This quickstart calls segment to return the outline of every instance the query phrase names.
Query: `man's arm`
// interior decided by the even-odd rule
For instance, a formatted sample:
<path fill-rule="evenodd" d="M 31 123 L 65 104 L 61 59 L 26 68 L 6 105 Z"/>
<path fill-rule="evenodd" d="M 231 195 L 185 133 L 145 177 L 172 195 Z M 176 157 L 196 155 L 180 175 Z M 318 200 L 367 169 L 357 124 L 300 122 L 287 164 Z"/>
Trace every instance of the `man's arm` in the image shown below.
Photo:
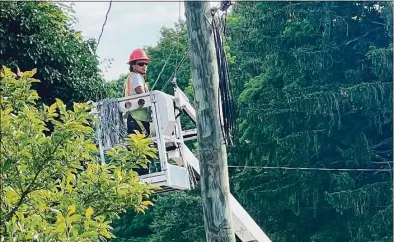
<path fill-rule="evenodd" d="M 136 93 L 138 94 L 145 93 L 144 84 L 144 82 L 141 76 L 136 74 L 137 75 L 132 75 L 132 76 L 129 80 L 129 87 L 133 87 Z M 132 88 L 129 88 L 128 93 L 129 91 L 129 95 L 132 95 Z"/>

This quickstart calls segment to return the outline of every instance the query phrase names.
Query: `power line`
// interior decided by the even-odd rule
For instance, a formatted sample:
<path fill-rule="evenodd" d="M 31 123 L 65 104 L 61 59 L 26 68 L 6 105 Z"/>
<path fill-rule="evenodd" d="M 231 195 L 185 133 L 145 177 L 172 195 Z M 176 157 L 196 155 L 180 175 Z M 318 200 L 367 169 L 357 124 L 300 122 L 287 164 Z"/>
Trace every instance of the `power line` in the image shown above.
<path fill-rule="evenodd" d="M 153 91 L 161 76 L 161 75 L 163 72 L 169 60 L 172 55 L 174 49 L 173 47 L 168 57 L 161 70 L 158 76 L 151 89 L 151 91 Z"/>
<path fill-rule="evenodd" d="M 108 15 L 111 9 L 112 4 L 112 0 L 110 0 L 109 5 L 105 18 L 105 20 L 102 26 L 100 35 L 99 36 L 96 48 L 96 53 L 103 33 L 105 25 L 106 25 L 108 17 Z"/>
<path fill-rule="evenodd" d="M 171 51 L 168 57 L 159 74 L 156 80 L 151 89 L 151 91 L 153 91 L 160 78 L 160 77 L 164 70 L 175 48 L 175 46 Z M 177 77 L 176 76 L 177 72 L 178 58 L 178 54 L 179 48 L 176 48 L 177 49 L 176 54 L 176 62 L 175 66 L 176 66 L 174 70 L 173 76 Z M 180 35 L 182 34 L 183 28 L 184 25 L 182 25 L 178 33 L 178 39 L 176 43 L 177 44 L 179 45 L 180 43 Z M 179 3 L 179 14 L 178 23 L 181 24 L 181 0 Z M 168 81 L 167 82 L 165 85 L 167 85 Z M 164 89 L 163 87 L 162 91 Z"/>
<path fill-rule="evenodd" d="M 179 14 L 178 19 L 178 24 L 181 24 L 181 1 L 179 1 L 179 5 L 178 14 Z M 180 37 L 182 33 L 183 27 L 185 25 L 182 25 L 178 33 L 178 37 L 177 44 L 181 43 L 180 42 Z M 178 56 L 179 47 L 178 49 L 177 47 L 176 56 Z M 177 66 L 178 62 L 178 58 L 177 57 L 175 66 Z M 174 69 L 175 73 L 176 71 L 176 69 Z M 175 74 L 176 77 L 176 72 Z"/>
<path fill-rule="evenodd" d="M 367 171 L 373 172 L 371 171 L 378 172 L 391 172 L 394 170 L 390 169 L 382 169 L 362 168 L 326 168 L 306 167 L 280 167 L 260 166 L 236 166 L 230 165 L 227 167 L 232 168 L 238 168 L 257 169 L 272 169 L 291 170 L 301 170 L 320 171 L 354 171 L 369 172 Z"/>
<path fill-rule="evenodd" d="M 164 86 L 162 87 L 161 91 L 163 91 L 166 87 L 168 83 L 172 80 L 173 80 L 174 76 L 176 79 L 176 74 L 178 70 L 182 64 L 185 60 L 188 54 L 188 48 L 185 52 L 183 57 L 179 63 L 176 67 L 174 72 L 173 72 L 171 76 L 166 82 Z"/>

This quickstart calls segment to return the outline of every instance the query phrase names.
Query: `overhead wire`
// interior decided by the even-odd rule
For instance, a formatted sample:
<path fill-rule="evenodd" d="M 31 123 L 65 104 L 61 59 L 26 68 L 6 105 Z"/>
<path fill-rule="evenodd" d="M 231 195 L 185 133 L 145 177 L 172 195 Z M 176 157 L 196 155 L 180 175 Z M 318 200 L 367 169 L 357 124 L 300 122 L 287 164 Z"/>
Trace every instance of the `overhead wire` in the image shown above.
<path fill-rule="evenodd" d="M 179 3 L 178 7 L 179 7 L 178 12 L 179 16 L 178 14 L 178 23 L 180 23 L 181 17 L 181 1 L 179 1 Z M 178 37 L 177 43 L 179 44 L 180 42 L 180 36 L 183 29 L 183 26 L 182 26 L 179 32 L 177 37 Z M 178 54 L 179 48 L 177 48 L 176 56 L 178 56 Z M 178 63 L 178 57 L 176 60 L 176 66 Z"/>
<path fill-rule="evenodd" d="M 163 91 L 172 78 L 173 80 L 174 76 L 176 79 L 177 72 L 180 66 L 183 62 L 187 54 L 187 50 L 186 53 L 179 64 L 178 63 L 178 58 L 179 48 L 172 48 L 172 49 L 168 58 L 167 59 L 167 60 L 163 66 L 161 71 L 158 76 L 153 86 L 152 87 L 152 91 L 158 82 L 160 77 L 174 50 L 174 49 L 178 50 L 176 52 L 176 61 L 175 65 L 174 70 L 171 76 L 166 82 L 161 91 Z M 180 36 L 183 30 L 183 29 L 184 24 L 180 29 L 178 33 L 178 38 L 176 43 L 179 44 L 180 42 Z M 179 12 L 178 21 L 180 24 L 181 16 L 181 2 L 179 2 Z"/>
<path fill-rule="evenodd" d="M 181 65 L 185 60 L 188 54 L 188 49 L 187 49 L 184 54 L 184 55 L 179 63 L 176 67 L 175 70 L 170 77 L 166 82 L 164 86 L 162 87 L 161 91 L 163 91 L 171 80 L 175 77 L 177 72 Z"/>
<path fill-rule="evenodd" d="M 174 49 L 173 47 L 168 57 L 161 70 L 152 87 L 151 90 L 152 92 L 154 89 L 154 88 L 158 82 L 169 60 L 172 55 Z"/>
<path fill-rule="evenodd" d="M 257 169 L 271 169 L 292 170 L 298 170 L 319 171 L 347 171 L 374 172 L 392 172 L 393 170 L 394 169 L 389 169 L 381 168 L 383 169 L 375 168 L 327 168 L 307 167 L 292 167 L 272 166 L 244 166 L 228 165 L 229 168 L 236 168 Z"/>
<path fill-rule="evenodd" d="M 105 19 L 101 29 L 101 32 L 99 36 L 96 48 L 96 53 L 98 48 L 98 47 L 100 43 L 101 38 L 103 34 L 104 28 L 107 22 L 108 16 L 112 6 L 112 0 L 110 0 L 108 9 L 106 13 Z"/>
<path fill-rule="evenodd" d="M 172 75 L 169 80 L 173 79 L 173 82 L 176 82 L 177 73 L 178 69 L 179 68 L 181 64 L 178 65 L 178 58 L 176 60 L 176 65 L 174 69 L 174 71 Z M 178 23 L 182 22 L 181 21 L 181 1 L 179 1 L 178 10 Z M 178 37 L 177 43 L 180 44 L 180 37 L 183 30 L 184 25 L 182 25 L 180 29 L 177 37 Z M 176 56 L 178 57 L 179 49 L 178 47 L 177 49 Z M 166 86 L 169 82 L 168 80 L 165 85 Z M 181 59 L 184 60 L 184 59 L 185 58 Z M 183 64 L 183 61 L 182 62 Z"/>

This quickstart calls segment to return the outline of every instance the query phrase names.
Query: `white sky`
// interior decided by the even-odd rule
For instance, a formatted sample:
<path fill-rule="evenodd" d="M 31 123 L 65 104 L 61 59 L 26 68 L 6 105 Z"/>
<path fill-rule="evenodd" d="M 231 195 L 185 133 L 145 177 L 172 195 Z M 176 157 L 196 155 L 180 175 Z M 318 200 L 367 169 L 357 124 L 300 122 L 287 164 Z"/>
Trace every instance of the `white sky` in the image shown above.
<path fill-rule="evenodd" d="M 130 53 L 133 49 L 148 46 L 155 46 L 160 37 L 160 29 L 163 27 L 173 27 L 179 16 L 184 20 L 184 3 L 157 1 L 155 2 L 112 2 L 112 5 L 97 52 L 102 62 L 106 58 L 113 58 L 112 64 L 107 68 L 108 64 L 103 63 L 100 66 L 106 79 L 110 80 L 117 79 L 121 73 L 128 73 L 128 67 L 126 63 Z M 108 1 L 85 2 L 79 1 L 74 1 L 75 16 L 78 22 L 74 27 L 76 31 L 81 31 L 84 36 L 98 39 L 109 5 Z"/>

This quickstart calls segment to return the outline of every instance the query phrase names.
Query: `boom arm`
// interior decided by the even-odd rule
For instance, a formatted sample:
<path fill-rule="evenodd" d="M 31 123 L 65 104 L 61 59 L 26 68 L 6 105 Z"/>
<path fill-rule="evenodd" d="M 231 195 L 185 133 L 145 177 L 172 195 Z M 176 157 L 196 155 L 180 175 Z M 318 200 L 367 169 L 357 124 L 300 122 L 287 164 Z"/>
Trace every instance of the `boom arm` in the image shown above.
<path fill-rule="evenodd" d="M 196 111 L 182 90 L 175 86 L 175 95 L 171 96 L 159 91 L 154 91 L 116 100 L 121 113 L 129 112 L 141 108 L 150 108 L 152 112 L 152 123 L 154 127 L 155 133 L 151 138 L 155 143 L 159 152 L 160 164 L 161 170 L 145 175 L 140 175 L 141 182 L 150 183 L 161 187 L 161 192 L 167 192 L 177 190 L 187 190 L 191 188 L 191 184 L 190 179 L 193 174 L 200 175 L 200 166 L 199 161 L 186 145 L 184 141 L 196 138 L 197 134 L 196 130 L 182 130 L 179 114 L 186 113 L 196 124 Z M 269 242 L 271 241 L 236 199 L 230 194 L 230 204 L 235 231 L 238 237 L 244 242 Z M 100 152 L 103 164 L 105 162 L 104 151 L 108 148 L 103 145 L 101 138 L 99 125 L 97 131 Z"/>

